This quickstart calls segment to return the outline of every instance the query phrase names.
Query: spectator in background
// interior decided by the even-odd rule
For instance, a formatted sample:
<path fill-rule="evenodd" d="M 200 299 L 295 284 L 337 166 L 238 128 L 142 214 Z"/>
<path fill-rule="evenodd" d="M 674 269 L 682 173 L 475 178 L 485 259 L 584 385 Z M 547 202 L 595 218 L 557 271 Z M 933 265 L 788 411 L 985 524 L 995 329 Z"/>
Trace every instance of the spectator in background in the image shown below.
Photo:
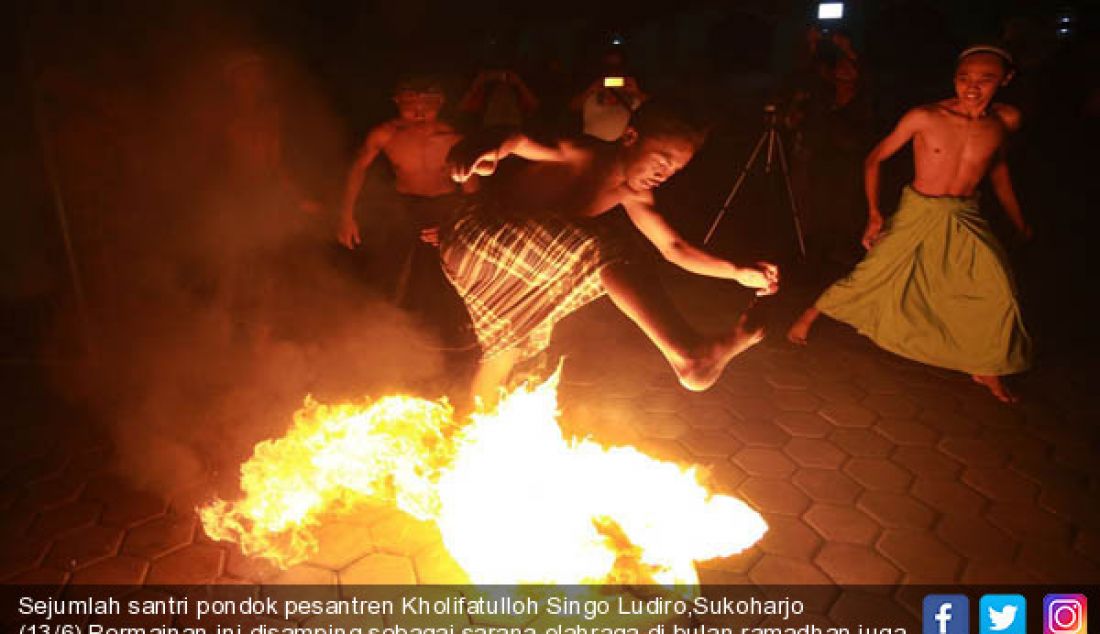
<path fill-rule="evenodd" d="M 810 69 L 802 85 L 796 91 L 788 123 L 795 127 L 795 159 L 801 206 L 807 238 L 808 254 L 815 269 L 835 274 L 848 267 L 860 257 L 859 240 L 863 226 L 863 206 L 860 180 L 863 159 L 871 144 L 872 112 L 860 57 L 853 48 L 850 36 L 842 30 L 835 31 L 825 38 L 816 26 L 809 30 L 809 41 L 812 53 Z"/>
<path fill-rule="evenodd" d="M 475 129 L 509 128 L 522 129 L 539 107 L 539 101 L 517 71 L 511 55 L 505 53 L 495 39 L 490 39 L 485 62 L 469 87 L 457 104 L 458 112 L 470 122 Z"/>
<path fill-rule="evenodd" d="M 612 49 L 604 53 L 600 64 L 601 72 L 588 86 L 584 91 L 574 97 L 570 104 L 571 109 L 581 113 L 583 124 L 582 128 L 584 134 L 609 142 L 617 141 L 628 127 L 632 115 L 648 97 L 641 89 L 636 79 L 628 71 L 622 51 L 618 49 Z"/>

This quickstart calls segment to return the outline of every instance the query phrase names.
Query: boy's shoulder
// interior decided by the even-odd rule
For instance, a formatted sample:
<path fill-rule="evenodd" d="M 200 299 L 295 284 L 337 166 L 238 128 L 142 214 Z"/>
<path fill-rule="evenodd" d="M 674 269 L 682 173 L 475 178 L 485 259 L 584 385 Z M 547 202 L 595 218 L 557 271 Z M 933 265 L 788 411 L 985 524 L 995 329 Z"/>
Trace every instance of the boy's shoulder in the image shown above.
<path fill-rule="evenodd" d="M 1022 122 L 1022 114 L 1019 108 L 1009 104 L 999 103 L 993 103 L 990 107 L 990 112 L 1000 119 L 1002 123 L 1008 131 L 1015 132 L 1020 129 Z"/>

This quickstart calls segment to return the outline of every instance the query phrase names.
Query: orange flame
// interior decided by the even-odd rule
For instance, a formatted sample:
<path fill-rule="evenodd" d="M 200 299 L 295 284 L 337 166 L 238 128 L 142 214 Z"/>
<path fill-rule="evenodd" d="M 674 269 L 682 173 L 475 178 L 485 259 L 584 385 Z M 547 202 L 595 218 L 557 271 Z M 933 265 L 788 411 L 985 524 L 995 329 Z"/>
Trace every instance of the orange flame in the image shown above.
<path fill-rule="evenodd" d="M 755 543 L 768 528 L 760 515 L 735 498 L 710 494 L 700 483 L 695 469 L 653 459 L 630 447 L 605 448 L 588 439 L 565 439 L 556 421 L 558 372 L 539 387 L 524 386 L 505 396 L 495 410 L 475 412 L 464 426 L 455 423 L 450 405 L 406 396 L 389 397 L 373 403 L 324 406 L 308 398 L 286 437 L 257 444 L 253 457 L 241 467 L 243 499 L 231 503 L 219 499 L 199 510 L 204 528 L 213 539 L 237 541 L 245 554 L 265 557 L 285 567 L 308 558 L 318 547 L 312 530 L 322 513 L 350 509 L 358 501 L 384 499 L 419 519 L 436 521 L 447 549 L 474 583 L 622 583 L 697 584 L 694 561 L 732 555 Z"/>

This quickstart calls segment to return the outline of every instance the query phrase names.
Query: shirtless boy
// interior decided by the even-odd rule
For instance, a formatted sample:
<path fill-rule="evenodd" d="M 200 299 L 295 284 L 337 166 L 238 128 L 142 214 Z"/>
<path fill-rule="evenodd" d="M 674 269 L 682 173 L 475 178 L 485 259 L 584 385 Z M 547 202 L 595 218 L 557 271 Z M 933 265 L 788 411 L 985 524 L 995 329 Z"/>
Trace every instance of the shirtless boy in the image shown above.
<path fill-rule="evenodd" d="M 633 124 L 615 145 L 592 140 L 563 141 L 549 148 L 516 134 L 490 150 L 456 159 L 454 177 L 461 183 L 473 174 L 490 175 L 503 157 L 514 155 L 528 160 L 496 200 L 476 202 L 441 230 L 441 255 L 445 272 L 469 309 L 483 354 L 473 387 L 474 396 L 491 403 L 516 363 L 547 348 L 553 325 L 567 314 L 606 293 L 660 350 L 686 389 L 698 391 L 710 388 L 733 357 L 762 340 L 762 331 L 745 329 L 744 320 L 718 336 L 702 336 L 683 319 L 662 289 L 653 286 L 631 263 L 617 254 L 612 241 L 592 226 L 592 219 L 622 205 L 634 226 L 672 263 L 696 274 L 734 280 L 765 295 L 777 291 L 778 269 L 769 263 L 743 268 L 695 247 L 682 238 L 655 209 L 652 191 L 688 164 L 703 137 L 659 104 L 650 104 L 637 112 Z"/>
<path fill-rule="evenodd" d="M 405 244 L 389 244 L 386 248 L 398 251 L 403 261 L 394 292 L 395 302 L 419 310 L 440 324 L 457 319 L 465 322 L 464 311 L 440 272 L 437 252 L 439 223 L 450 215 L 459 203 L 461 194 L 451 176 L 446 155 L 461 137 L 450 125 L 437 119 L 445 98 L 441 86 L 429 77 L 414 77 L 403 81 L 397 87 L 393 98 L 399 113 L 397 117 L 379 125 L 369 132 L 349 171 L 340 214 L 338 237 L 340 243 L 351 250 L 362 242 L 354 213 L 356 202 L 363 185 L 366 171 L 380 153 L 385 155 L 395 171 L 396 189 L 401 196 L 404 215 L 399 221 L 409 235 Z M 410 297 L 407 290 L 411 287 L 417 296 Z M 444 329 L 449 329 L 455 324 L 446 324 Z"/>
<path fill-rule="evenodd" d="M 961 53 L 955 75 L 955 97 L 913 109 L 902 118 L 896 128 L 871 151 L 865 162 L 865 191 L 870 213 L 862 241 L 869 252 L 849 276 L 833 285 L 792 325 L 787 338 L 802 345 L 820 312 L 852 325 L 882 348 L 931 365 L 967 372 L 1001 401 L 1013 402 L 1017 399 L 1005 386 L 1000 377 L 1027 369 L 1030 358 L 1030 340 L 1023 325 L 1006 256 L 978 209 L 976 189 L 987 172 L 995 195 L 1022 238 L 1030 238 L 1031 230 L 1021 213 L 1005 159 L 1005 138 L 1021 124 L 1018 110 L 992 101 L 995 91 L 1012 77 L 1010 54 L 996 47 L 976 46 Z M 916 175 L 905 189 L 898 210 L 885 224 L 879 208 L 879 165 L 912 140 Z"/>

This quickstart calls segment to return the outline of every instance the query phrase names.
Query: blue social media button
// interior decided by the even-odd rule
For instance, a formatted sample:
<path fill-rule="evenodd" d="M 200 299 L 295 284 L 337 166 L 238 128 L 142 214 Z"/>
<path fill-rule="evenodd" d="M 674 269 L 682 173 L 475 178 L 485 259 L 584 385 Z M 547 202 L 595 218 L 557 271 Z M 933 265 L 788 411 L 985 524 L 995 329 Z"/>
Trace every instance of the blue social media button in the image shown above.
<path fill-rule="evenodd" d="M 949 594 L 943 595 L 926 595 L 923 601 L 922 618 L 923 634 L 969 634 L 969 601 L 967 595 Z"/>
<path fill-rule="evenodd" d="M 979 634 L 1026 634 L 1026 599 L 1020 594 L 986 594 L 981 597 L 979 605 Z"/>

